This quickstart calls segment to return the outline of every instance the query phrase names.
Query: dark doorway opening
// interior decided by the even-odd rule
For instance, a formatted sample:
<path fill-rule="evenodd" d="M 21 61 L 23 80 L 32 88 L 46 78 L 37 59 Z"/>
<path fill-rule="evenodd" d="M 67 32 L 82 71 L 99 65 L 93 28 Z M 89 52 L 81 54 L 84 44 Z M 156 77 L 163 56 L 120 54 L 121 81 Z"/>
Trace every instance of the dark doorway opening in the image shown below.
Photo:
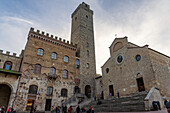
<path fill-rule="evenodd" d="M 104 98 L 104 94 L 102 90 L 101 97 L 102 101 Z"/>
<path fill-rule="evenodd" d="M 45 111 L 51 111 L 51 99 L 46 99 Z"/>
<path fill-rule="evenodd" d="M 138 90 L 140 92 L 145 91 L 144 82 L 143 81 L 143 77 L 135 79 L 137 80 Z"/>
<path fill-rule="evenodd" d="M 114 92 L 113 85 L 109 85 L 109 94 L 110 96 L 114 96 Z"/>
<path fill-rule="evenodd" d="M 27 101 L 27 105 L 26 110 L 29 111 L 30 111 L 33 106 L 34 108 L 34 100 L 30 99 Z"/>
<path fill-rule="evenodd" d="M 80 93 L 80 88 L 77 86 L 75 86 L 74 90 L 74 94 Z"/>
<path fill-rule="evenodd" d="M 91 98 L 91 89 L 90 85 L 86 85 L 85 88 L 85 95 L 89 98 Z"/>
<path fill-rule="evenodd" d="M 0 84 L 0 106 L 3 106 L 8 107 L 8 105 L 11 93 L 11 89 L 8 85 L 2 84 Z"/>

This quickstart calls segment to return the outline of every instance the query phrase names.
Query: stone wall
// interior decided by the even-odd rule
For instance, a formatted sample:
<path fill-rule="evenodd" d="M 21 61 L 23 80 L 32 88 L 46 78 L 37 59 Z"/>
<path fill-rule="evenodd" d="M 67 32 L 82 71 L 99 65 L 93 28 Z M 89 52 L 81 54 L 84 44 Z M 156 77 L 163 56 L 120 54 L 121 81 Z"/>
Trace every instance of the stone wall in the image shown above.
<path fill-rule="evenodd" d="M 24 53 L 24 57 L 22 65 L 22 76 L 19 89 L 18 97 L 16 103 L 17 108 L 22 111 L 25 111 L 27 107 L 27 101 L 31 99 L 32 100 L 34 100 L 34 105 L 37 106 L 37 110 L 40 111 L 45 111 L 46 99 L 50 99 L 52 100 L 51 105 L 52 109 L 59 105 L 61 105 L 63 101 L 67 99 L 72 96 L 74 92 L 74 88 L 76 84 L 75 79 L 79 77 L 75 63 L 76 56 L 75 58 L 76 47 L 71 44 L 60 41 L 47 36 L 44 36 L 35 32 L 31 29 L 30 31 L 28 40 L 25 49 Z M 28 93 L 30 85 L 34 85 L 38 86 L 38 93 L 33 95 Z M 40 64 L 42 68 L 41 69 L 41 73 L 39 74 L 35 74 L 34 72 L 35 64 Z M 56 73 L 54 78 L 49 77 L 50 69 L 52 67 L 56 68 Z M 61 94 L 61 89 L 63 88 L 67 89 L 68 93 L 67 92 L 68 97 L 62 97 Z M 53 87 L 53 94 L 49 97 L 46 93 L 49 86 Z M 37 51 L 39 47 L 40 48 L 44 50 L 44 55 L 37 55 Z M 63 78 L 63 70 L 68 70 L 68 78 Z M 57 52 L 57 59 L 52 59 L 51 57 L 53 52 Z M 69 58 L 69 62 L 64 62 L 64 56 L 68 56 Z"/>
<path fill-rule="evenodd" d="M 19 72 L 20 63 L 21 61 L 21 57 L 17 57 L 15 53 L 12 54 L 14 55 L 10 55 L 10 52 L 6 51 L 8 52 L 4 53 L 2 52 L 4 51 L 0 50 L 0 69 L 1 67 L 0 72 L 0 84 L 3 85 L 7 85 L 11 90 L 10 98 L 9 100 L 8 107 L 12 107 L 14 104 L 15 99 L 17 91 L 19 79 L 20 78 L 19 74 L 18 70 Z M 12 62 L 12 66 L 11 70 L 6 70 L 4 66 L 4 65 L 6 61 L 8 61 Z M 16 74 L 14 73 L 18 73 L 18 75 Z M 2 91 L 0 91 L 0 92 L 4 92 Z"/>
<path fill-rule="evenodd" d="M 71 37 L 71 42 L 76 43 L 80 59 L 80 83 L 81 93 L 85 94 L 86 93 L 85 88 L 87 85 L 91 87 L 90 88 L 91 92 L 89 93 L 89 97 L 94 97 L 95 93 L 95 81 L 96 71 L 95 52 L 94 34 L 93 27 L 93 11 L 91 10 L 89 5 L 83 2 L 83 3 L 79 5 L 77 9 L 73 12 L 72 16 L 72 20 Z M 88 54 L 87 52 L 88 50 Z"/>
<path fill-rule="evenodd" d="M 158 87 L 159 88 L 162 95 L 166 97 L 170 97 L 170 89 L 169 85 L 170 77 L 170 57 L 156 51 L 152 49 L 149 49 L 150 60 L 151 60 L 152 65 L 154 73 L 156 80 L 156 87 Z"/>
<path fill-rule="evenodd" d="M 137 78 L 143 77 L 144 86 L 146 91 L 149 91 L 151 87 L 155 86 L 156 82 L 156 81 L 151 63 L 151 62 L 148 49 L 147 46 L 141 47 L 138 46 L 134 44 L 127 42 L 127 37 L 124 38 L 116 39 L 110 47 L 111 56 L 102 67 L 102 73 L 103 77 L 102 77 L 104 93 L 104 97 L 107 98 L 109 97 L 109 85 L 113 85 L 114 91 L 114 96 L 117 96 L 117 92 L 119 92 L 120 96 L 127 96 L 135 93 L 139 91 L 138 90 Z M 116 51 L 115 51 L 114 47 L 116 46 L 113 44 L 118 44 L 116 43 L 121 42 L 123 46 L 124 47 L 119 47 L 120 49 Z M 122 56 L 123 61 L 119 63 L 118 60 L 118 56 Z M 141 59 L 138 62 L 136 59 L 137 55 L 141 55 L 140 56 Z M 107 69 L 109 70 L 107 73 Z"/>

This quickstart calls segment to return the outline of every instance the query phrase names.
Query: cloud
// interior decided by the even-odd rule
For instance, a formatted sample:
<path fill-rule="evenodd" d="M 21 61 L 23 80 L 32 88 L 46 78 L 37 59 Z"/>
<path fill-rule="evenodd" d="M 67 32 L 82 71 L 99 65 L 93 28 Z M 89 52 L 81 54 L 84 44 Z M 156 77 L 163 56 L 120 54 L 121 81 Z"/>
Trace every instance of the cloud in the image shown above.
<path fill-rule="evenodd" d="M 35 24 L 31 21 L 21 18 L 16 17 L 12 17 L 6 16 L 8 17 L 3 17 L 4 20 L 9 21 L 15 21 L 28 24 L 33 25 Z"/>
<path fill-rule="evenodd" d="M 140 46 L 147 44 L 151 45 L 150 46 L 150 47 L 167 55 L 170 55 L 169 45 L 170 42 L 169 38 L 170 32 L 169 34 L 170 24 L 170 15 L 167 13 L 170 12 L 170 8 L 168 4 L 170 4 L 170 1 L 166 0 L 161 1 L 157 0 L 153 0 L 149 1 L 144 1 L 137 5 L 136 7 L 136 3 L 131 2 L 128 5 L 124 4 L 122 6 L 118 6 L 123 9 L 118 9 L 110 8 L 110 12 L 107 10 L 102 8 L 104 7 L 98 2 L 96 3 L 95 12 L 97 13 L 95 17 L 94 24 L 95 22 L 95 29 L 96 49 L 97 69 L 97 73 L 101 73 L 100 67 L 105 63 L 110 56 L 110 52 L 108 47 L 110 46 L 114 39 L 115 38 L 115 34 L 118 34 L 118 37 L 121 37 L 128 36 L 128 40 Z M 116 12 L 111 10 L 119 10 L 122 12 Z M 164 45 L 166 44 L 167 46 Z"/>

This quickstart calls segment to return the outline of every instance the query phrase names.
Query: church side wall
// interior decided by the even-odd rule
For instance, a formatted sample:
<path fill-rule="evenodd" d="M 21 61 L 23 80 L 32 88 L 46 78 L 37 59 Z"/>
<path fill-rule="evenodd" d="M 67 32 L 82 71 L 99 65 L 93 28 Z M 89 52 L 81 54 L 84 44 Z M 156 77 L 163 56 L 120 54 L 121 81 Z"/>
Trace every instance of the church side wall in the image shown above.
<path fill-rule="evenodd" d="M 162 54 L 152 50 L 149 50 L 149 53 L 152 65 L 154 71 L 154 75 L 156 79 L 157 82 L 156 87 L 158 87 L 160 91 L 161 94 L 166 97 L 170 97 L 170 89 L 169 85 L 170 77 L 170 58 L 164 55 L 162 55 Z"/>

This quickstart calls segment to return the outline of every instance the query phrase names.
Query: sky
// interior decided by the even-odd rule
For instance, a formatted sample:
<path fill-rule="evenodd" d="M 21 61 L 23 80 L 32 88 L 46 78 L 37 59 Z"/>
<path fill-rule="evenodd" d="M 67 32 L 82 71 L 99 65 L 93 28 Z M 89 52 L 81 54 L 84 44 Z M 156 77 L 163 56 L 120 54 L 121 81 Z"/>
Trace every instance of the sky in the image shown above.
<path fill-rule="evenodd" d="M 71 25 L 71 15 L 73 11 L 77 8 L 80 3 L 84 2 L 90 5 L 90 7 L 94 12 L 93 20 L 94 24 L 95 47 L 96 53 L 96 69 L 98 74 L 102 74 L 101 70 L 101 66 L 105 63 L 110 56 L 109 48 L 111 44 L 115 38 L 115 34 L 117 34 L 117 37 L 121 37 L 128 36 L 128 41 L 141 46 L 148 44 L 150 48 L 151 48 L 169 56 L 170 56 L 170 0 L 83 0 L 20 0 L 0 0 L 0 49 L 5 51 L 3 52 L 10 51 L 12 55 L 12 53 L 16 53 L 19 55 L 22 49 L 24 49 L 27 39 L 28 34 L 30 27 L 44 31 L 55 36 L 57 36 L 70 41 Z"/>

